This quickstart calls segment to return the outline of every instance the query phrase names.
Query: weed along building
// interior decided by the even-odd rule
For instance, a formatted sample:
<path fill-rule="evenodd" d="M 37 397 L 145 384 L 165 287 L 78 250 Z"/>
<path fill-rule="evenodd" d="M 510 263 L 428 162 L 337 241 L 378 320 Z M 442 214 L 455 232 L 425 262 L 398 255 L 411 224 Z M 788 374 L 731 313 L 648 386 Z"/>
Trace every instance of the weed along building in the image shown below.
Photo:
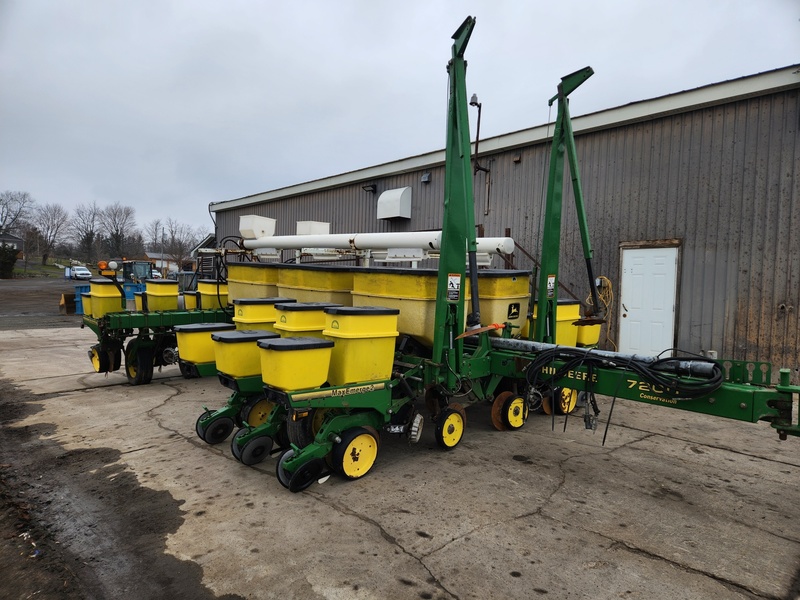
<path fill-rule="evenodd" d="M 796 233 L 800 220 L 800 65 L 796 65 L 582 116 L 575 98 L 572 119 L 596 274 L 607 278 L 613 292 L 612 317 L 600 345 L 623 352 L 657 353 L 672 347 L 708 356 L 771 363 L 792 368 L 792 383 L 800 383 L 800 237 Z M 239 235 L 240 216 L 257 215 L 276 219 L 275 235 L 292 235 L 311 225 L 332 233 L 409 232 L 440 229 L 443 220 L 444 150 L 236 199 L 212 203 L 209 209 L 216 214 L 217 240 Z M 509 265 L 496 256 L 491 266 L 531 270 L 540 251 L 545 189 L 553 128 L 547 124 L 480 141 L 474 180 L 475 220 L 479 237 L 512 236 L 517 246 Z M 572 294 L 582 301 L 588 296 L 588 281 L 569 172 L 566 168 L 560 268 L 561 298 Z"/>

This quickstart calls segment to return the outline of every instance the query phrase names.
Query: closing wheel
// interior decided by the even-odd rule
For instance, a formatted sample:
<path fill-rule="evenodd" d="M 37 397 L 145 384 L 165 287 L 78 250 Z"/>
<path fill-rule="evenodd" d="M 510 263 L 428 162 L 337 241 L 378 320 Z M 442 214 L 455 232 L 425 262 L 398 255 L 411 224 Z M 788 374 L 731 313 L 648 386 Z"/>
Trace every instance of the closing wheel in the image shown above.
<path fill-rule="evenodd" d="M 247 401 L 242 407 L 239 413 L 239 416 L 242 422 L 246 422 L 250 427 L 257 427 L 265 423 L 268 419 L 275 407 L 274 403 L 264 398 L 256 397 Z"/>
<path fill-rule="evenodd" d="M 250 430 L 247 428 L 240 428 L 231 440 L 231 453 L 237 460 L 241 460 L 241 453 L 242 449 L 238 442 L 240 438 L 249 433 Z"/>
<path fill-rule="evenodd" d="M 273 441 L 271 437 L 267 435 L 263 435 L 249 440 L 241 449 L 240 459 L 243 464 L 250 466 L 257 464 L 264 460 L 269 454 L 273 445 Z"/>
<path fill-rule="evenodd" d="M 209 444 L 216 444 L 224 441 L 234 429 L 234 423 L 232 419 L 227 417 L 221 417 L 214 420 L 203 429 L 202 439 Z"/>
<path fill-rule="evenodd" d="M 326 465 L 323 459 L 315 458 L 300 466 L 289 478 L 288 489 L 294 493 L 304 490 L 323 476 L 326 469 Z"/>
<path fill-rule="evenodd" d="M 563 415 L 572 413 L 576 407 L 578 398 L 578 391 L 570 388 L 554 388 L 552 392 L 552 397 L 546 395 L 543 399 L 542 406 L 543 411 L 548 415 L 552 414 L 551 404 L 554 405 L 556 415 Z"/>
<path fill-rule="evenodd" d="M 497 395 L 492 403 L 491 418 L 492 425 L 499 431 L 503 431 L 507 429 L 503 415 L 504 408 L 506 401 L 514 396 L 513 392 L 509 391 L 504 391 Z"/>
<path fill-rule="evenodd" d="M 204 429 L 201 425 L 201 421 L 207 418 L 211 413 L 210 411 L 206 411 L 200 415 L 197 420 L 195 429 L 197 435 L 200 439 L 205 441 L 204 434 Z"/>
<path fill-rule="evenodd" d="M 464 421 L 462 415 L 457 411 L 447 407 L 441 411 L 436 422 L 435 437 L 438 445 L 446 450 L 453 449 L 462 439 L 464 432 Z"/>
<path fill-rule="evenodd" d="M 513 395 L 505 400 L 502 409 L 502 421 L 506 428 L 514 430 L 522 427 L 525 423 L 528 417 L 528 407 L 524 399 L 520 396 L 511 394 Z"/>
<path fill-rule="evenodd" d="M 356 427 L 346 430 L 341 436 L 341 441 L 334 445 L 331 454 L 331 464 L 334 470 L 348 479 L 357 479 L 367 474 L 374 464 L 378 453 L 378 440 L 366 427 Z"/>
<path fill-rule="evenodd" d="M 292 474 L 284 470 L 283 466 L 286 461 L 292 458 L 295 454 L 293 449 L 289 448 L 280 455 L 277 461 L 276 468 L 276 476 L 280 484 L 284 487 L 288 489 L 290 480 Z"/>

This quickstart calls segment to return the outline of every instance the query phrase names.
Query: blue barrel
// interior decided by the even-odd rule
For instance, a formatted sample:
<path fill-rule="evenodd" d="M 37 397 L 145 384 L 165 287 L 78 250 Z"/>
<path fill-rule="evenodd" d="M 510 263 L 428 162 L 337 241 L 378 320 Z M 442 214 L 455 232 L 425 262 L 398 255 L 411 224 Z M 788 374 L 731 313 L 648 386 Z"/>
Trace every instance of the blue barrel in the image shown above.
<path fill-rule="evenodd" d="M 123 292 L 124 290 L 126 300 L 134 300 L 136 291 L 140 293 L 146 291 L 146 283 L 141 283 L 123 282 Z"/>
<path fill-rule="evenodd" d="M 91 286 L 87 284 L 88 285 L 75 285 L 75 314 L 81 315 L 84 314 L 82 298 L 82 294 L 86 293 L 86 294 L 90 293 Z"/>

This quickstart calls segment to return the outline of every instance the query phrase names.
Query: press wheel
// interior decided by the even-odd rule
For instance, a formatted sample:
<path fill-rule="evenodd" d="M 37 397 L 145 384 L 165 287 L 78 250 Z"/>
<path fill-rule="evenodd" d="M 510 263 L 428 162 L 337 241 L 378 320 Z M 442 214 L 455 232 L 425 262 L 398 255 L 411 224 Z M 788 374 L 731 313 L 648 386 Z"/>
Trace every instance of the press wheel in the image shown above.
<path fill-rule="evenodd" d="M 450 402 L 448 405 L 449 407 L 457 412 L 461 415 L 464 425 L 466 426 L 467 419 L 466 414 L 465 408 L 459 403 L 454 402 Z"/>
<path fill-rule="evenodd" d="M 98 373 L 107 373 L 110 369 L 110 362 L 108 354 L 102 350 L 100 344 L 96 344 L 89 349 L 89 357 L 94 369 Z"/>
<path fill-rule="evenodd" d="M 147 384 L 151 382 L 153 374 L 153 356 L 152 349 L 145 346 L 136 339 L 132 339 L 127 345 L 125 351 L 125 369 L 127 380 L 130 385 L 138 385 Z"/>
<path fill-rule="evenodd" d="M 250 400 L 243 405 L 240 411 L 239 415 L 242 422 L 246 422 L 251 427 L 257 427 L 265 423 L 275 408 L 275 404 L 265 398 L 256 397 Z"/>
<path fill-rule="evenodd" d="M 446 407 L 440 413 L 436 421 L 435 436 L 438 445 L 445 450 L 452 450 L 461 440 L 464 433 L 464 420 L 461 414 L 456 410 L 450 407 Z"/>
<path fill-rule="evenodd" d="M 513 394 L 504 400 L 502 411 L 502 420 L 505 427 L 512 430 L 520 429 L 525 423 L 528 417 L 528 407 L 523 397 Z"/>
<path fill-rule="evenodd" d="M 554 406 L 556 415 L 563 415 L 572 413 L 576 407 L 578 398 L 578 391 L 570 388 L 554 388 L 552 391 L 552 396 L 544 396 L 542 403 L 542 408 L 545 413 L 549 415 L 553 414 L 553 410 L 550 406 Z"/>
<path fill-rule="evenodd" d="M 357 479 L 367 474 L 375 463 L 378 453 L 378 440 L 366 427 L 356 427 L 346 430 L 341 436 L 341 441 L 334 445 L 331 454 L 331 463 L 334 470 L 348 479 Z"/>

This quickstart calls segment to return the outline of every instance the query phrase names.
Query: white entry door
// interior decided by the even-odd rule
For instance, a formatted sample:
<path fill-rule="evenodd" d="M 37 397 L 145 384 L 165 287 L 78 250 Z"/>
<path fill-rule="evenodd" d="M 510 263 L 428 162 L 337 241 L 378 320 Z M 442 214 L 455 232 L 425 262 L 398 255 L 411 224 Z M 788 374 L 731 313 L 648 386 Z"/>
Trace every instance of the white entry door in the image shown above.
<path fill-rule="evenodd" d="M 674 346 L 678 256 L 678 247 L 656 247 L 652 248 L 623 248 L 621 254 L 621 280 L 620 299 L 618 305 L 619 338 L 618 350 L 623 353 L 655 356 Z M 669 352 L 663 356 L 672 356 Z"/>

